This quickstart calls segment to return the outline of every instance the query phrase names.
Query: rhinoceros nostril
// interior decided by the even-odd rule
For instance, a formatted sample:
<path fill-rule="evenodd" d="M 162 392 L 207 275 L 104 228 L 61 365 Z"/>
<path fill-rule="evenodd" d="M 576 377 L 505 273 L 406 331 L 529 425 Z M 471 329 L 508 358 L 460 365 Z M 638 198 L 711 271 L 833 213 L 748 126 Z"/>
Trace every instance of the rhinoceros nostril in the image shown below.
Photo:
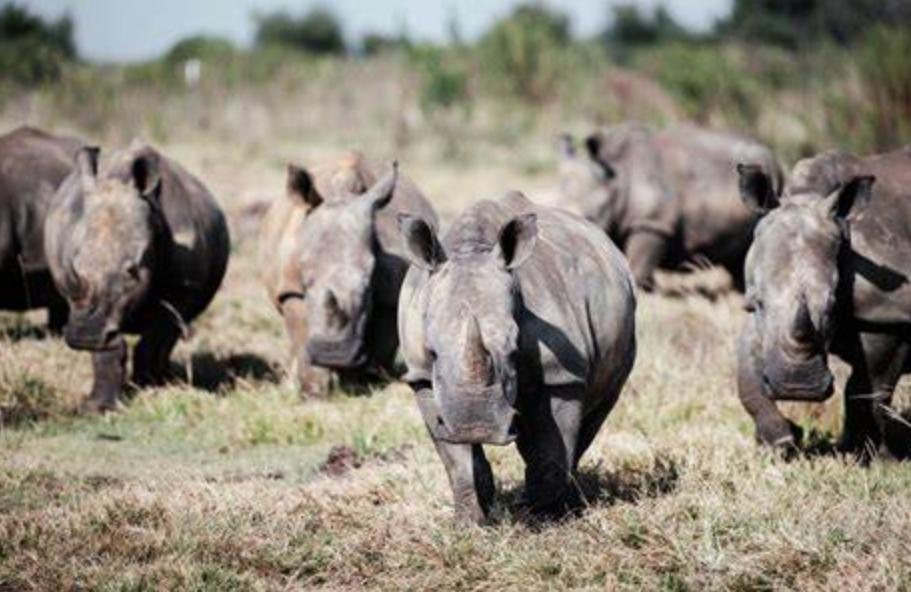
<path fill-rule="evenodd" d="M 339 328 L 343 328 L 348 325 L 350 318 L 341 305 L 338 299 L 333 292 L 329 291 L 327 295 L 325 303 L 328 318 L 331 325 Z"/>

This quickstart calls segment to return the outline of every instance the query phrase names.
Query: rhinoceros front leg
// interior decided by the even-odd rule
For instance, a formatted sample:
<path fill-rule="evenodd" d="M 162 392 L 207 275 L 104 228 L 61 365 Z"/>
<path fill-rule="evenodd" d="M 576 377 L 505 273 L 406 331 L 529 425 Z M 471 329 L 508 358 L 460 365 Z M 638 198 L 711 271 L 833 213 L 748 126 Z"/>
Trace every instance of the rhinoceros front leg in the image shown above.
<path fill-rule="evenodd" d="M 301 393 L 306 397 L 318 397 L 323 396 L 328 392 L 330 377 L 329 371 L 312 365 L 306 350 L 308 335 L 306 304 L 301 298 L 292 298 L 287 300 L 282 304 L 281 311 L 286 324 L 286 328 L 291 342 L 291 365 L 295 371 Z"/>
<path fill-rule="evenodd" d="M 536 397 L 531 407 L 519 416 L 519 436 L 517 444 L 526 466 L 526 494 L 532 512 L 547 514 L 559 514 L 566 510 L 571 490 L 572 476 L 578 451 L 583 422 L 584 387 L 564 387 L 546 397 Z"/>
<path fill-rule="evenodd" d="M 91 394 L 84 407 L 85 411 L 92 413 L 98 413 L 113 410 L 125 384 L 127 345 L 121 338 L 112 349 L 92 353 L 94 380 Z"/>
<path fill-rule="evenodd" d="M 490 465 L 480 445 L 456 444 L 445 442 L 439 439 L 440 431 L 439 411 L 430 388 L 416 388 L 415 393 L 420 411 L 445 469 L 452 489 L 456 517 L 458 521 L 480 524 L 487 522 L 495 493 L 495 485 Z"/>
<path fill-rule="evenodd" d="M 626 248 L 626 255 L 637 286 L 646 291 L 654 290 L 654 273 L 664 259 L 667 248 L 668 238 L 664 234 L 649 230 L 639 230 L 634 232 L 627 241 Z"/>
<path fill-rule="evenodd" d="M 136 385 L 143 386 L 155 385 L 163 382 L 168 375 L 170 356 L 181 334 L 181 328 L 176 325 L 174 319 L 161 316 L 156 318 L 149 331 L 142 335 L 135 349 L 133 357 L 133 380 Z"/>
<path fill-rule="evenodd" d="M 898 457 L 906 456 L 911 448 L 911 429 L 892 416 L 891 404 L 895 387 L 903 372 L 910 347 L 899 336 L 878 334 L 862 334 L 859 341 L 860 348 L 853 357 L 852 372 L 845 388 L 845 414 L 843 434 L 839 446 L 840 451 L 857 454 L 867 460 L 876 453 L 884 440 L 888 448 Z"/>
<path fill-rule="evenodd" d="M 800 428 L 791 422 L 780 412 L 775 403 L 763 393 L 761 369 L 758 359 L 758 354 L 760 345 L 753 320 L 748 318 L 742 330 L 738 346 L 738 395 L 744 407 L 754 421 L 757 439 L 761 444 L 788 449 L 793 449 L 798 445 L 802 435 Z"/>

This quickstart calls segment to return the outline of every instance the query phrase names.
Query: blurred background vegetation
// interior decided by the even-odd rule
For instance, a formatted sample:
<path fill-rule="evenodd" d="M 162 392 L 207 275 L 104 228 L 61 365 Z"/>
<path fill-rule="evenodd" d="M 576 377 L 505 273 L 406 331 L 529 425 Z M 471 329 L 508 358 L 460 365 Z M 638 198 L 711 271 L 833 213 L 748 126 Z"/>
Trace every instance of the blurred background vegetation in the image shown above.
<path fill-rule="evenodd" d="M 156 61 L 127 65 L 94 64 L 81 60 L 74 45 L 72 20 L 43 21 L 21 5 L 7 4 L 0 12 L 0 114 L 16 119 L 59 122 L 105 139 L 121 140 L 141 133 L 159 141 L 183 134 L 211 133 L 218 137 L 237 137 L 237 131 L 264 142 L 273 134 L 335 134 L 340 142 L 361 140 L 365 129 L 398 151 L 433 137 L 448 156 L 466 155 L 481 139 L 494 146 L 512 147 L 530 132 L 547 139 L 565 128 L 582 132 L 591 126 L 633 119 L 659 125 L 685 121 L 740 130 L 772 144 L 786 161 L 833 146 L 864 153 L 894 148 L 911 141 L 911 0 L 734 0 L 731 13 L 706 32 L 694 33 L 679 25 L 666 9 L 643 10 L 632 4 L 605 6 L 607 26 L 592 38 L 575 38 L 566 15 L 542 3 L 522 3 L 477 39 L 467 43 L 453 22 L 448 42 L 436 44 L 415 41 L 405 32 L 393 36 L 370 32 L 359 39 L 346 38 L 344 24 L 328 8 L 252 15 L 257 29 L 253 47 L 239 48 L 227 39 L 200 35 L 180 41 Z"/>

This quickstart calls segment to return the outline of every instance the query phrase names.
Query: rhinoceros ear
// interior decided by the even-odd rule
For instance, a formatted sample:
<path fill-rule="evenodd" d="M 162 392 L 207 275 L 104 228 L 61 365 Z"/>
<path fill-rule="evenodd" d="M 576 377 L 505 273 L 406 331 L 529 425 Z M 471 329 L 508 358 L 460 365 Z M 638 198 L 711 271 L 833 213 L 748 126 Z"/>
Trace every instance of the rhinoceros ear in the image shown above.
<path fill-rule="evenodd" d="M 834 220 L 845 220 L 854 209 L 870 200 L 872 193 L 872 187 L 876 179 L 872 176 L 856 176 L 830 193 L 823 201 L 822 207 Z"/>
<path fill-rule="evenodd" d="M 445 262 L 446 257 L 435 231 L 431 225 L 421 218 L 404 213 L 400 213 L 397 217 L 398 226 L 403 237 L 406 255 L 410 263 L 415 266 L 432 272 Z"/>
<path fill-rule="evenodd" d="M 576 156 L 576 146 L 574 137 L 569 132 L 564 132 L 558 137 L 557 144 L 557 150 L 561 157 L 569 159 Z"/>
<path fill-rule="evenodd" d="M 386 206 L 391 200 L 394 194 L 398 178 L 398 161 L 393 161 L 388 172 L 378 181 L 372 186 L 365 196 L 373 210 L 379 210 Z"/>
<path fill-rule="evenodd" d="M 532 255 L 537 239 L 537 216 L 533 213 L 527 213 L 516 217 L 505 224 L 500 231 L 498 241 L 498 251 L 507 269 L 515 269 L 522 265 Z"/>
<path fill-rule="evenodd" d="M 311 175 L 305 168 L 289 163 L 288 167 L 287 186 L 287 193 L 289 197 L 304 206 L 307 211 L 311 211 L 320 205 L 323 201 L 317 191 Z"/>
<path fill-rule="evenodd" d="M 772 178 L 759 165 L 738 163 L 737 168 L 739 179 L 739 189 L 741 198 L 748 209 L 757 213 L 764 214 L 778 207 L 780 201 L 773 188 Z"/>
<path fill-rule="evenodd" d="M 596 165 L 599 172 L 605 179 L 613 179 L 616 175 L 616 170 L 602 155 L 602 137 L 597 133 L 592 133 L 584 141 L 586 152 L 590 161 Z"/>
<path fill-rule="evenodd" d="M 138 156 L 134 161 L 132 165 L 131 172 L 134 184 L 140 193 L 145 198 L 155 198 L 158 194 L 161 184 L 161 168 L 160 157 L 155 152 L 147 151 Z"/>
<path fill-rule="evenodd" d="M 84 191 L 87 192 L 94 190 L 98 167 L 98 161 L 100 152 L 100 148 L 93 146 L 82 146 L 76 153 L 76 163 L 79 176 L 80 182 Z"/>

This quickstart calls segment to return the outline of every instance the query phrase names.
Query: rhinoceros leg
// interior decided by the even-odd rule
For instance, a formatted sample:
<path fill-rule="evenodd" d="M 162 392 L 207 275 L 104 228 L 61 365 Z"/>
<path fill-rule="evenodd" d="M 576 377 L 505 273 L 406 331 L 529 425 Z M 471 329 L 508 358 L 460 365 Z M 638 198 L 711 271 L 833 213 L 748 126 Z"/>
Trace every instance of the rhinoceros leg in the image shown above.
<path fill-rule="evenodd" d="M 853 357 L 852 372 L 845 389 L 845 422 L 839 450 L 859 454 L 866 459 L 876 453 L 886 434 L 891 436 L 886 443 L 892 448 L 908 447 L 908 443 L 900 441 L 911 435 L 911 430 L 904 434 L 900 425 L 891 425 L 900 422 L 890 417 L 891 403 L 895 387 L 903 372 L 910 347 L 900 336 L 877 334 L 862 334 L 859 341 L 859 349 Z"/>
<path fill-rule="evenodd" d="M 757 440 L 762 444 L 792 450 L 798 445 L 802 435 L 800 428 L 788 420 L 779 410 L 774 402 L 763 393 L 761 372 L 758 360 L 759 342 L 751 318 L 744 325 L 738 346 L 738 395 L 743 405 L 755 423 Z"/>
<path fill-rule="evenodd" d="M 48 329 L 53 335 L 61 335 L 68 320 L 69 312 L 68 307 L 65 302 L 56 302 L 48 307 Z"/>
<path fill-rule="evenodd" d="M 379 368 L 392 376 L 395 371 L 395 359 L 399 344 L 398 338 L 396 309 L 379 308 L 374 315 L 372 322 L 370 341 L 369 345 L 372 357 Z"/>
<path fill-rule="evenodd" d="M 437 436 L 439 412 L 435 404 L 432 391 L 428 388 L 418 388 L 415 393 L 422 416 L 447 473 L 453 494 L 456 518 L 460 521 L 479 524 L 487 521 L 495 493 L 495 483 L 490 465 L 481 445 L 453 444 L 441 441 Z"/>
<path fill-rule="evenodd" d="M 629 238 L 626 245 L 626 254 L 637 286 L 646 291 L 651 291 L 654 287 L 654 272 L 663 261 L 667 248 L 668 238 L 664 235 L 656 232 L 640 230 L 632 234 Z"/>
<path fill-rule="evenodd" d="M 537 397 L 533 408 L 527 410 L 520 418 L 518 448 L 526 464 L 526 488 L 528 500 L 533 511 L 541 513 L 558 513 L 564 510 L 570 488 L 573 468 L 575 463 L 582 425 L 584 388 L 580 387 L 565 387 L 551 391 L 548 397 Z"/>
<path fill-rule="evenodd" d="M 114 409 L 124 385 L 126 376 L 126 366 L 127 346 L 125 341 L 121 340 L 111 349 L 93 353 L 92 357 L 94 376 L 94 380 L 91 394 L 84 407 L 86 411 L 93 413 L 105 412 Z"/>
<path fill-rule="evenodd" d="M 306 304 L 302 299 L 294 298 L 284 302 L 281 309 L 291 343 L 291 365 L 295 370 L 301 394 L 307 397 L 315 397 L 324 396 L 328 391 L 330 375 L 329 371 L 313 366 L 310 362 L 306 349 L 308 334 L 307 327 Z"/>
<path fill-rule="evenodd" d="M 149 331 L 143 334 L 135 349 L 133 359 L 133 381 L 138 385 L 142 386 L 160 384 L 167 375 L 170 356 L 181 334 L 181 329 L 175 323 L 175 319 L 167 318 L 162 316 L 155 321 Z"/>

